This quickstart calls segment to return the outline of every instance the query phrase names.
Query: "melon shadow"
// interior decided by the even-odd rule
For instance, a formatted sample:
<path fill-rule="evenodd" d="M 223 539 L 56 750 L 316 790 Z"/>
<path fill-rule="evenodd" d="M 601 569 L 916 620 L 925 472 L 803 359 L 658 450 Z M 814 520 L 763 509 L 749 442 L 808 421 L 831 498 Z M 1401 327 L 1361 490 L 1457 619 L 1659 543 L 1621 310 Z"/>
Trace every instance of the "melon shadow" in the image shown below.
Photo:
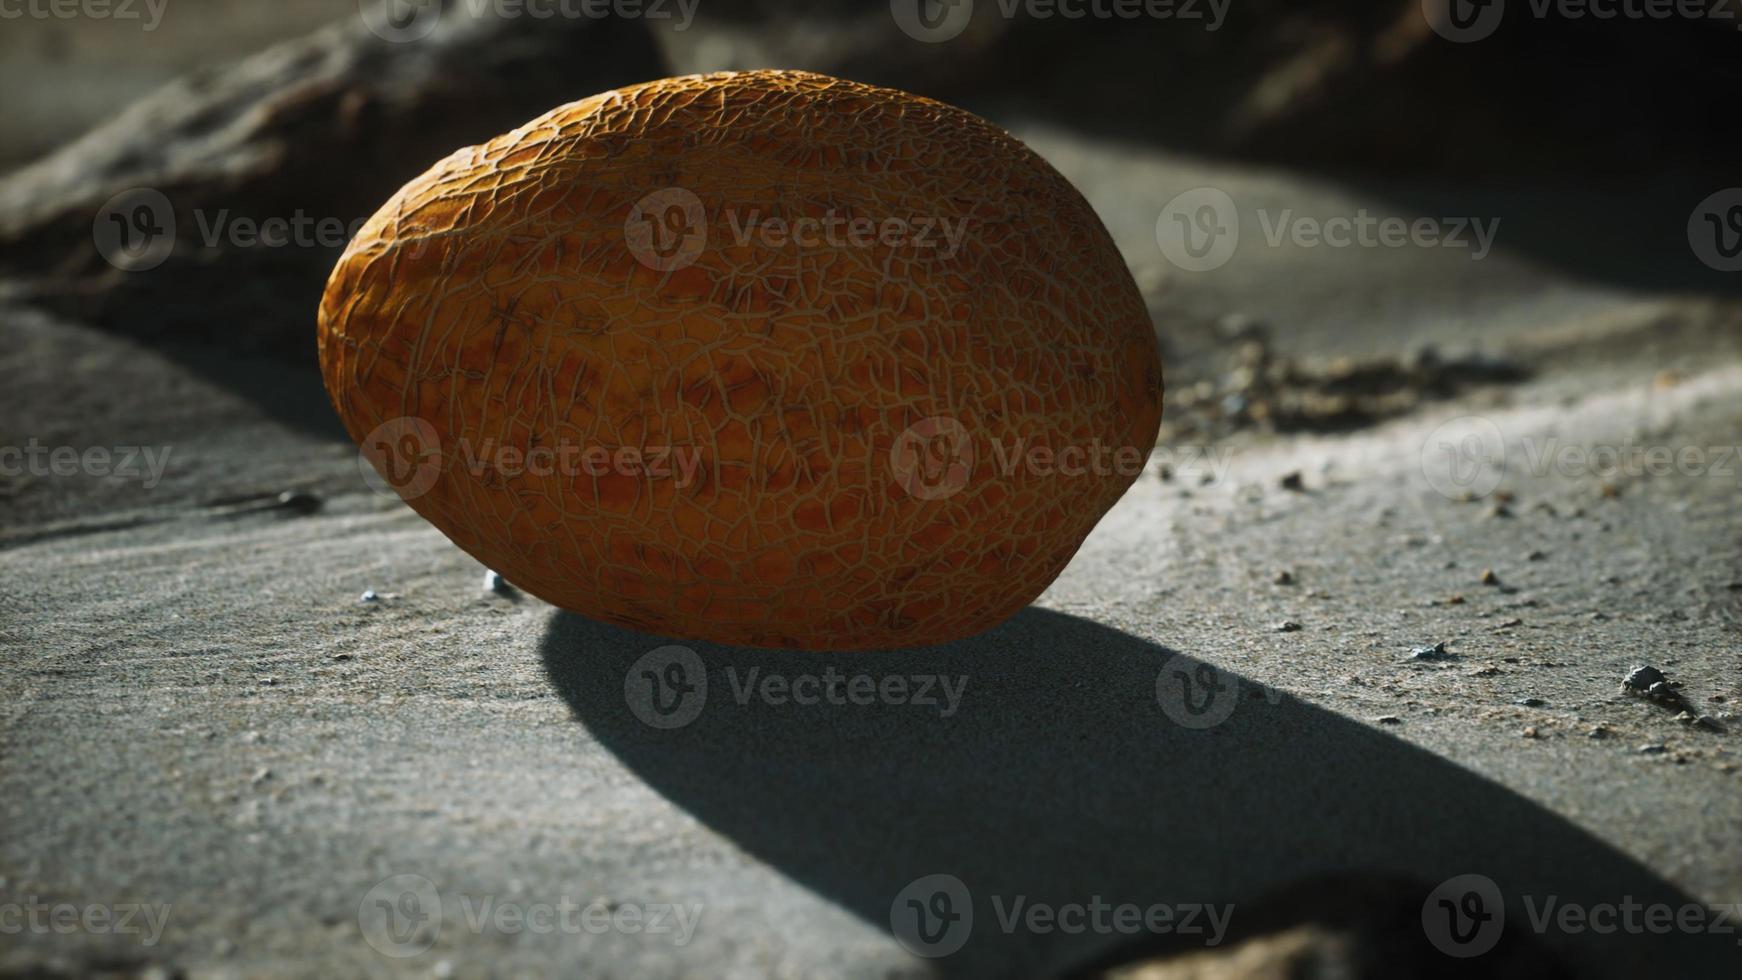
<path fill-rule="evenodd" d="M 1562 903 L 1662 902 L 1678 908 L 1692 900 L 1648 869 L 1523 796 L 1406 742 L 1121 631 L 1034 607 L 970 641 L 901 651 L 826 654 L 755 650 L 689 642 L 709 681 L 700 712 L 679 728 L 661 729 L 645 723 L 627 701 L 625 684 L 643 656 L 675 641 L 556 612 L 541 643 L 547 677 L 591 735 L 666 798 L 791 879 L 888 931 L 893 902 L 917 878 L 944 873 L 961 879 L 973 902 L 973 934 L 959 951 L 933 963 L 948 975 L 1028 975 L 1074 969 L 1133 943 L 1131 935 L 1003 927 L 1015 900 L 1057 906 L 1093 901 L 1143 906 L 1235 903 L 1230 939 L 1239 937 L 1241 905 L 1309 877 L 1370 872 L 1424 883 L 1410 899 L 1422 960 L 1453 972 L 1484 962 L 1439 956 L 1420 935 L 1420 907 L 1436 883 L 1470 872 L 1493 878 L 1513 915 L 1505 937 L 1529 942 L 1519 897 L 1556 895 Z M 1622 974 L 1651 967 L 1691 975 L 1742 962 L 1735 945 L 1713 936 L 1544 935 L 1544 941 L 1582 975 Z M 832 671 L 844 693 L 855 676 L 966 679 L 952 713 L 940 680 L 929 704 L 915 702 L 922 682 L 905 681 L 897 697 L 817 698 L 810 705 L 762 695 L 770 675 L 792 682 Z M 1219 723 L 1188 728 L 1160 705 L 1157 682 L 1210 681 L 1197 695 L 1201 707 L 1216 686 L 1238 698 Z M 1158 945 L 1202 949 L 1203 936 L 1176 936 Z"/>

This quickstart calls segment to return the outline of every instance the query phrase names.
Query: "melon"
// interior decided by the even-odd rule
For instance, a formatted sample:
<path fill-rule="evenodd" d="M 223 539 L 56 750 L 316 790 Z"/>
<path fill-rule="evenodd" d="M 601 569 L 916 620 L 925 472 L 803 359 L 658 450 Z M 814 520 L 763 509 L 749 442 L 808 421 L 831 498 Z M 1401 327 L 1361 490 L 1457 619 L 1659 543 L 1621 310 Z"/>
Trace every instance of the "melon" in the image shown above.
<path fill-rule="evenodd" d="M 665 636 L 760 647 L 836 650 L 900 647 L 962 639 L 998 624 L 1040 596 L 1142 469 L 1158 435 L 1163 389 L 1158 344 L 1141 295 L 1103 224 L 1069 182 L 1017 139 L 967 111 L 901 92 L 799 71 L 744 71 L 667 79 L 612 91 L 560 107 L 486 143 L 457 151 L 402 188 L 361 227 L 332 272 L 318 312 L 320 366 L 335 409 L 381 479 L 462 549 L 527 592 L 569 611 Z"/>

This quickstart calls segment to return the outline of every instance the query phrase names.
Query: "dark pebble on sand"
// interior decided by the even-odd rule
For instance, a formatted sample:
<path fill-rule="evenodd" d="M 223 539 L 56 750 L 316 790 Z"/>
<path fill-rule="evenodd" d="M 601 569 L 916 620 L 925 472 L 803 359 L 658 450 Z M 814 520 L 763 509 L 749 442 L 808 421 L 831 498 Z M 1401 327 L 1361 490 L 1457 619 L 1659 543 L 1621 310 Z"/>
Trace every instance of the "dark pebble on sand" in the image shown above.
<path fill-rule="evenodd" d="M 1647 665 L 1642 665 L 1634 668 L 1627 674 L 1623 682 L 1623 687 L 1627 690 L 1634 693 L 1644 693 L 1648 691 L 1655 685 L 1666 681 L 1665 675 L 1657 668 Z"/>
<path fill-rule="evenodd" d="M 1447 650 L 1445 642 L 1441 641 L 1429 646 L 1418 647 L 1411 652 L 1408 659 L 1422 661 L 1442 661 L 1456 659 L 1457 655 Z"/>

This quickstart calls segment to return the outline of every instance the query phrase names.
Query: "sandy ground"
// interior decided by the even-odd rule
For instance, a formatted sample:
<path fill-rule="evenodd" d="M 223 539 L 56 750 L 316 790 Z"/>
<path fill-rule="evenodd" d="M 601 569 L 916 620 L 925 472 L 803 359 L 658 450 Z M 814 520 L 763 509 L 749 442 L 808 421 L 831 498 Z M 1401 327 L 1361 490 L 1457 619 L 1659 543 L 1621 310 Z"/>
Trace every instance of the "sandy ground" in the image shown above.
<path fill-rule="evenodd" d="M 1581 279 L 1505 242 L 1480 262 L 1451 250 L 1269 247 L 1249 213 L 1235 261 L 1201 275 L 1169 268 L 1154 240 L 1155 215 L 1177 193 L 1213 180 L 1252 210 L 1268 202 L 1326 216 L 1395 203 L 1274 173 L 1228 170 L 1018 123 L 1018 130 L 1081 185 L 1113 229 L 1170 334 L 1193 317 L 1240 313 L 1268 320 L 1286 349 L 1323 356 L 1479 345 L 1537 368 L 1527 384 L 1484 389 L 1349 434 L 1238 439 L 1157 459 L 1040 602 L 991 634 L 949 646 L 861 655 L 782 654 L 694 645 L 712 685 L 698 718 L 672 731 L 644 725 L 624 695 L 642 657 L 666 642 L 481 589 L 482 569 L 402 505 L 369 491 L 308 367 L 229 361 L 206 352 L 153 348 L 25 310 L 6 310 L 0 388 L 7 445 L 148 447 L 169 456 L 161 477 L 10 475 L 0 561 L 0 903 L 168 904 L 160 935 L 23 928 L 0 942 L 0 971 L 165 968 L 198 976 L 355 975 L 839 976 L 1032 973 L 1075 966 L 1128 937 L 1000 927 L 1010 901 L 1234 906 L 1321 871 L 1397 872 L 1432 885 L 1466 873 L 1491 879 L 1520 929 L 1546 900 L 1590 907 L 1742 903 L 1742 640 L 1742 460 L 1716 458 L 1742 431 L 1742 322 L 1734 305 L 1700 294 Z M 1575 931 L 1550 922 L 1541 938 L 1586 976 L 1736 976 L 1738 934 Z M 941 676 L 960 686 L 957 705 L 738 703 L 733 686 L 754 669 L 790 678 L 827 671 L 875 678 Z M 962 951 L 936 962 L 910 955 L 891 934 L 891 909 L 911 881 L 953 874 L 971 891 L 975 924 Z M 1441 444 L 1476 416 L 1506 441 L 1495 495 L 1465 501 L 1435 488 Z M 1696 472 L 1605 474 L 1532 462 L 1565 446 L 1714 447 Z M 1712 731 L 1618 688 L 1629 668 L 1649 662 L 1667 673 Z M 402 945 L 380 930 L 378 901 L 423 889 L 424 931 Z M 494 918 L 496 908 L 579 907 L 571 930 Z M 311 516 L 263 505 L 284 489 L 315 493 L 325 505 Z M 1444 642 L 1445 659 L 1411 660 L 1412 649 Z M 1173 693 L 1209 697 L 1212 722 Z M 664 931 L 625 924 L 666 910 Z"/>

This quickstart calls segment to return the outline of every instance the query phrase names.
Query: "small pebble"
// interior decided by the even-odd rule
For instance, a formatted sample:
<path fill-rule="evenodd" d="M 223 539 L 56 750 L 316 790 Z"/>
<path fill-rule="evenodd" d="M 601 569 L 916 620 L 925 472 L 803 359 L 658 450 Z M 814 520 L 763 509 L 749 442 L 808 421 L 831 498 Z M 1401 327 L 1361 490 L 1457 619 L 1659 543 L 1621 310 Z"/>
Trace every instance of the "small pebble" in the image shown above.
<path fill-rule="evenodd" d="M 316 495 L 302 491 L 284 491 L 276 497 L 275 507 L 286 512 L 302 516 L 310 515 L 319 511 L 323 505 L 322 499 Z"/>
<path fill-rule="evenodd" d="M 1624 689 L 1636 693 L 1643 693 L 1649 690 L 1653 685 L 1664 682 L 1666 678 L 1658 668 L 1647 665 L 1642 665 L 1634 668 L 1624 677 L 1623 685 Z"/>
<path fill-rule="evenodd" d="M 1297 470 L 1284 475 L 1280 480 L 1280 485 L 1282 489 L 1296 492 L 1300 492 L 1304 490 L 1304 482 L 1302 473 Z"/>
<path fill-rule="evenodd" d="M 1521 733 L 1522 737 L 1532 739 L 1540 738 L 1539 737 L 1538 729 L 1534 726 L 1527 726 Z"/>
<path fill-rule="evenodd" d="M 1464 596 L 1460 594 L 1449 597 L 1446 601 L 1446 605 L 1460 605 L 1465 604 L 1466 600 Z"/>
<path fill-rule="evenodd" d="M 1609 737 L 1612 731 L 1606 724 L 1600 723 L 1590 729 L 1585 733 L 1587 737 L 1594 739 L 1604 739 Z"/>
<path fill-rule="evenodd" d="M 1423 661 L 1440 661 L 1456 659 L 1457 655 L 1447 650 L 1445 642 L 1441 641 L 1429 646 L 1418 647 L 1411 652 L 1408 659 Z"/>
<path fill-rule="evenodd" d="M 1501 623 L 1499 628 L 1504 629 L 1509 629 L 1523 625 L 1523 620 L 1518 618 L 1511 618 Z"/>
<path fill-rule="evenodd" d="M 338 662 L 346 662 L 352 660 L 353 656 L 348 653 L 340 653 L 332 655 L 331 660 Z"/>
<path fill-rule="evenodd" d="M 1303 628 L 1301 623 L 1293 621 L 1284 621 L 1275 625 L 1274 629 L 1278 632 L 1292 632 L 1299 631 Z"/>
<path fill-rule="evenodd" d="M 366 590 L 359 596 L 358 603 L 375 603 L 379 601 L 379 595 L 373 590 Z"/>
<path fill-rule="evenodd" d="M 1526 557 L 1526 561 L 1537 562 L 1545 560 L 1547 556 L 1542 551 L 1536 550 L 1532 550 Z"/>
<path fill-rule="evenodd" d="M 1637 751 L 1642 754 L 1661 754 L 1667 750 L 1663 744 L 1657 743 L 1639 745 Z"/>
<path fill-rule="evenodd" d="M 1547 702 L 1540 698 L 1532 696 L 1517 699 L 1514 703 L 1522 706 L 1531 707 L 1541 707 Z"/>
<path fill-rule="evenodd" d="M 493 570 L 486 570 L 483 579 L 483 589 L 488 592 L 504 595 L 510 594 L 514 591 L 513 587 L 497 572 Z"/>
<path fill-rule="evenodd" d="M 1384 715 L 1377 718 L 1376 722 L 1380 724 L 1391 725 L 1401 724 L 1401 718 L 1394 715 Z"/>
<path fill-rule="evenodd" d="M 1285 569 L 1277 572 L 1273 582 L 1277 585 L 1290 585 L 1294 584 L 1295 580 L 1293 575 L 1290 571 Z"/>
<path fill-rule="evenodd" d="M 1725 728 L 1717 719 L 1710 715 L 1696 715 L 1690 711 L 1684 711 L 1677 715 L 1675 720 L 1690 727 L 1695 727 L 1715 732 L 1724 732 Z"/>
<path fill-rule="evenodd" d="M 1481 576 L 1481 584 L 1491 586 L 1495 586 L 1500 584 L 1499 578 L 1492 568 L 1485 568 Z"/>

